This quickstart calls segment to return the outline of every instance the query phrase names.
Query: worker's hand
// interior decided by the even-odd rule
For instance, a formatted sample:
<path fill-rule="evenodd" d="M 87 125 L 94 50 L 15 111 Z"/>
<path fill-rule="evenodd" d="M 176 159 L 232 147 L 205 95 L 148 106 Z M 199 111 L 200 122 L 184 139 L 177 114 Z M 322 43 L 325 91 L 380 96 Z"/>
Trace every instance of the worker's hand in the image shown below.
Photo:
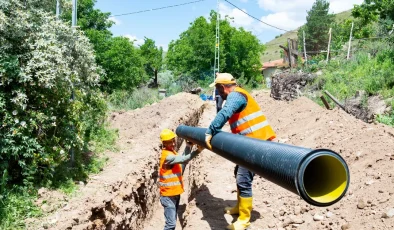
<path fill-rule="evenodd" d="M 212 148 L 211 143 L 212 135 L 211 134 L 207 134 L 206 132 L 205 137 L 205 142 L 207 146 L 207 148 L 211 150 Z"/>
<path fill-rule="evenodd" d="M 197 150 L 199 153 L 203 151 L 205 148 L 203 146 L 197 145 Z"/>

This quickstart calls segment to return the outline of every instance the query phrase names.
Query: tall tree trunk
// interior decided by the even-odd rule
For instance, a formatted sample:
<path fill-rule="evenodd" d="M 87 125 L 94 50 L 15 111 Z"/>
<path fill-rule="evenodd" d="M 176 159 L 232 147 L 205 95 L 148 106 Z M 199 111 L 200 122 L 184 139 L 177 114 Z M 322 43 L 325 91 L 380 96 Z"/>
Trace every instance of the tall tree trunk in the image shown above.
<path fill-rule="evenodd" d="M 154 86 L 155 88 L 158 87 L 158 70 L 156 69 L 154 69 Z"/>

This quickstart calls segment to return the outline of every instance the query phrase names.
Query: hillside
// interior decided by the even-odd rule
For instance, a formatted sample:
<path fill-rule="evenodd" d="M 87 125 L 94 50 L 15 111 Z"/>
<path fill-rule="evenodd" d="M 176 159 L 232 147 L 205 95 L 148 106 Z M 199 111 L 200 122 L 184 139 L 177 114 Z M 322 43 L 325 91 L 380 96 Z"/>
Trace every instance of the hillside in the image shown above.
<path fill-rule="evenodd" d="M 285 45 L 287 41 L 288 38 L 294 39 L 297 38 L 297 34 L 298 28 L 295 30 L 293 30 L 285 33 L 278 36 L 274 39 L 266 43 L 266 49 L 262 57 L 261 56 L 261 61 L 262 63 L 274 60 L 280 59 L 280 53 L 281 47 L 280 49 L 279 45 Z M 349 10 L 336 14 L 335 17 L 335 21 L 338 23 L 343 21 L 351 17 L 351 10 Z"/>

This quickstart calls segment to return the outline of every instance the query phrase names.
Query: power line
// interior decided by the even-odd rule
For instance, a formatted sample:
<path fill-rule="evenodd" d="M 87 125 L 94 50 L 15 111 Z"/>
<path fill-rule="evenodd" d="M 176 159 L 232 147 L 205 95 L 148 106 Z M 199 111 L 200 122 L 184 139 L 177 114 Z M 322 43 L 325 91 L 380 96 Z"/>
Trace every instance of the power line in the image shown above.
<path fill-rule="evenodd" d="M 277 29 L 280 30 L 288 32 L 295 32 L 293 31 L 289 31 L 275 26 L 267 23 L 251 15 L 244 11 L 240 8 L 227 0 L 223 0 L 225 1 L 236 8 L 250 17 L 264 24 Z"/>
<path fill-rule="evenodd" d="M 201 2 L 206 0 L 196 0 L 198 1 L 193 1 L 180 4 L 166 6 L 157 8 L 149 9 L 138 11 L 127 13 L 120 14 L 114 15 L 109 16 L 111 17 L 120 16 L 136 14 L 152 11 L 160 10 L 170 8 L 186 5 Z"/>

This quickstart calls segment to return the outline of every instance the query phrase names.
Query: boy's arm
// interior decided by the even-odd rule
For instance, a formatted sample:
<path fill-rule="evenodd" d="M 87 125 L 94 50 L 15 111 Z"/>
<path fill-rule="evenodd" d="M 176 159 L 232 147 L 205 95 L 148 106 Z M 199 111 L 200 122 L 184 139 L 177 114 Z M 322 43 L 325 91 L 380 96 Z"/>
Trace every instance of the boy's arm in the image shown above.
<path fill-rule="evenodd" d="M 199 154 L 201 152 L 198 150 L 194 150 L 196 151 L 191 152 L 191 146 L 187 145 L 185 148 L 184 153 L 181 155 L 170 155 L 166 157 L 164 164 L 167 165 L 171 165 L 169 166 L 176 164 L 184 164 L 188 162 Z"/>

